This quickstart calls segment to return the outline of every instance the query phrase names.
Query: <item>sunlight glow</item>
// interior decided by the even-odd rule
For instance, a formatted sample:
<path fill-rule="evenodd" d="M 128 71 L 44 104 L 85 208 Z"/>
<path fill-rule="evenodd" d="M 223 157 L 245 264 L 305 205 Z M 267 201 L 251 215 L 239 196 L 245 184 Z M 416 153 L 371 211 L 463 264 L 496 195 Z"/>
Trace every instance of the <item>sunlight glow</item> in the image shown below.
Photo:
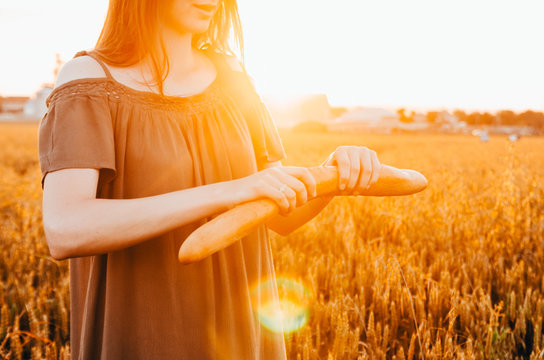
<path fill-rule="evenodd" d="M 509 1 L 483 0 L 460 0 L 452 1 L 418 0 L 409 1 L 399 0 L 344 0 L 340 1 L 280 0 L 265 3 L 248 0 L 238 0 L 245 33 L 247 70 L 254 76 L 258 89 L 267 94 L 277 96 L 295 95 L 309 93 L 326 93 L 332 105 L 372 105 L 389 107 L 489 109 L 544 110 L 544 49 L 542 45 L 544 2 L 537 0 Z"/>
<path fill-rule="evenodd" d="M 261 282 L 252 290 L 252 303 L 259 321 L 264 327 L 273 332 L 283 332 L 287 334 L 299 330 L 308 322 L 314 297 L 311 291 L 299 281 L 284 276 L 280 276 L 275 280 L 269 280 Z M 277 282 L 279 302 L 275 301 L 275 288 Z"/>
<path fill-rule="evenodd" d="M 544 110 L 544 48 L 541 43 L 544 26 L 541 16 L 544 12 L 544 2 L 540 0 L 505 1 L 485 0 L 478 1 L 392 0 L 344 0 L 335 2 L 318 0 L 280 0 L 269 2 L 238 0 L 245 41 L 246 67 L 261 94 L 278 97 L 322 93 L 327 95 L 332 105 L 354 105 L 423 108 L 456 108 L 480 110 Z M 3 1 L 0 5 L 0 32 L 7 35 L 3 41 L 3 55 L 0 59 L 0 95 L 31 95 L 43 83 L 52 81 L 56 52 L 67 62 L 77 51 L 92 48 L 97 40 L 107 9 L 108 1 L 52 0 L 46 2 L 35 0 Z"/>

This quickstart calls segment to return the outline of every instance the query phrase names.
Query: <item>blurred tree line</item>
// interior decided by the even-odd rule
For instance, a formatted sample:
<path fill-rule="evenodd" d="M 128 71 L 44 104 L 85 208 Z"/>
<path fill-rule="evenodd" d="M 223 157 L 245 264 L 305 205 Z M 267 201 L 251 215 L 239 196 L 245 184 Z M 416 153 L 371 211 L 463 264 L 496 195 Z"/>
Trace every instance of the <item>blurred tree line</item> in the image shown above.
<path fill-rule="evenodd" d="M 462 110 L 456 110 L 452 112 L 460 122 L 464 122 L 468 125 L 523 126 L 529 126 L 541 130 L 544 134 L 544 113 L 530 110 L 520 113 L 516 113 L 510 110 L 503 110 L 494 114 L 487 112 L 466 112 Z M 405 108 L 399 108 L 396 112 L 399 116 L 400 121 L 406 123 L 414 122 L 417 115 L 413 110 L 408 115 Z M 431 111 L 426 114 L 418 115 L 426 117 L 427 122 L 434 123 L 440 118 L 440 112 L 435 111 Z M 329 107 L 333 119 L 348 111 L 348 107 Z"/>
<path fill-rule="evenodd" d="M 468 125 L 483 125 L 528 126 L 539 129 L 544 129 L 544 112 L 537 112 L 530 110 L 520 113 L 516 113 L 510 110 L 503 110 L 494 114 L 487 112 L 476 112 L 468 113 L 462 110 L 457 110 L 452 113 L 459 119 L 457 120 L 464 122 Z M 427 112 L 427 120 L 430 122 L 434 122 L 438 116 L 438 112 Z"/>

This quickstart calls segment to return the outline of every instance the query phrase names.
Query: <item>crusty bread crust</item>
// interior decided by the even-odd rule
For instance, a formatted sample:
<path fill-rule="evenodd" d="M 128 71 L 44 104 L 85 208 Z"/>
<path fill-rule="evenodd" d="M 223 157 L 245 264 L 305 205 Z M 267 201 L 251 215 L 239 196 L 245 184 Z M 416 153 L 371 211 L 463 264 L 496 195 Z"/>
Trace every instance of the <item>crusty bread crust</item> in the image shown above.
<path fill-rule="evenodd" d="M 228 246 L 247 235 L 259 225 L 266 222 L 278 213 L 279 209 L 273 200 L 262 199 L 241 204 L 216 217 L 200 227 L 188 236 L 180 248 L 178 258 L 180 262 L 186 264 L 198 261 Z M 417 171 L 406 169 L 399 169 L 386 165 L 381 165 L 378 180 L 359 195 L 370 196 L 394 196 L 414 194 L 426 188 L 427 184 L 426 178 Z M 317 196 L 338 194 L 338 175 L 337 168 L 333 166 L 309 168 L 309 170 L 317 182 Z"/>

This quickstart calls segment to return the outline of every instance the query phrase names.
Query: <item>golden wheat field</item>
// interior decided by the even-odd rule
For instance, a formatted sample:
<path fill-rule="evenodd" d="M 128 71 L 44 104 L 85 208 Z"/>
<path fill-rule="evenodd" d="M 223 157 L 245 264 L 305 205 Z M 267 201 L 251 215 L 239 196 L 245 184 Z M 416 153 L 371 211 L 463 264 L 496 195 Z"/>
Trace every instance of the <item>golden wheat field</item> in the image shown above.
<path fill-rule="evenodd" d="M 475 137 L 446 135 L 389 135 L 315 134 L 281 131 L 288 157 L 284 165 L 318 166 L 339 144 L 364 145 L 377 151 L 381 162 L 398 167 L 416 169 L 426 176 L 430 184 L 427 190 L 414 196 L 390 198 L 337 198 L 316 218 L 287 237 L 271 235 L 276 272 L 300 279 L 315 293 L 308 323 L 300 330 L 286 335 L 289 359 L 544 359 L 544 138 L 524 138 L 512 144 L 503 137 L 492 137 L 488 143 L 482 143 Z M 69 297 L 67 261 L 56 261 L 49 256 L 41 224 L 41 199 L 40 174 L 37 156 L 37 124 L 0 124 L 0 302 L 0 357 L 12 359 L 69 359 Z"/>

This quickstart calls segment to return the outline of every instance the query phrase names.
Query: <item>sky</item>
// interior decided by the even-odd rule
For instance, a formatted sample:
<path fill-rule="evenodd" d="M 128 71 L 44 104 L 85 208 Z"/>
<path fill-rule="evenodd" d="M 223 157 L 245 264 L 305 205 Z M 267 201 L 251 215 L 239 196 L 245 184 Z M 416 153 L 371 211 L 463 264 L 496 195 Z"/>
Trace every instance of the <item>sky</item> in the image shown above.
<path fill-rule="evenodd" d="M 541 42 L 544 35 L 544 0 L 532 0 L 276 0 L 272 1 L 238 0 L 245 39 L 245 57 L 246 67 L 261 94 L 279 99 L 302 94 L 326 93 L 332 105 L 404 107 L 414 109 L 456 109 L 496 111 L 502 109 L 544 111 L 544 47 Z M 34 93 L 43 82 L 52 82 L 56 52 L 66 61 L 79 50 L 92 48 L 99 34 L 107 9 L 107 0 L 20 0 L 14 1 L 0 0 L 0 95 L 21 95 Z"/>

